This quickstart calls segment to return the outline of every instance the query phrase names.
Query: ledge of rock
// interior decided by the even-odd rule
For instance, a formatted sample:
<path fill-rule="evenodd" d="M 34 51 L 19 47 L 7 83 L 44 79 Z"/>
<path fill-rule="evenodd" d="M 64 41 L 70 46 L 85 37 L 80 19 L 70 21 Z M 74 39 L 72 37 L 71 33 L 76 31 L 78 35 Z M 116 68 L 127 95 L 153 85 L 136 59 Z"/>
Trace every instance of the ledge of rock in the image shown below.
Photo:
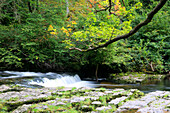
<path fill-rule="evenodd" d="M 136 89 L 127 90 L 121 89 L 115 89 L 109 90 L 111 89 L 95 88 L 77 88 L 79 89 L 73 88 L 38 88 L 34 89 L 15 86 L 5 85 L 1 85 L 0 88 L 0 112 L 6 112 L 19 113 L 32 112 L 36 113 L 43 112 L 76 112 L 91 112 L 95 113 L 100 112 L 114 112 L 116 113 L 133 111 L 141 113 L 147 113 L 145 112 L 151 113 L 155 111 L 155 110 L 160 111 L 160 113 L 165 111 L 168 112 L 170 111 L 170 92 L 168 91 L 161 91 L 151 92 L 147 94 L 144 95 L 144 93 Z"/>

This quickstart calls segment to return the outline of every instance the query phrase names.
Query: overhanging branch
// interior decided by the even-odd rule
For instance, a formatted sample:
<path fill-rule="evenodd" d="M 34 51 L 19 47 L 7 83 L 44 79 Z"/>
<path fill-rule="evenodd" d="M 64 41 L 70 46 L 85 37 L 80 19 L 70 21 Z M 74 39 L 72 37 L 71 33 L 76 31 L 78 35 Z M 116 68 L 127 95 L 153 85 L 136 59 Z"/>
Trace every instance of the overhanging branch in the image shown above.
<path fill-rule="evenodd" d="M 98 45 L 97 47 L 89 48 L 85 50 L 83 50 L 79 48 L 70 48 L 70 50 L 73 50 L 86 51 L 96 50 L 100 48 L 106 47 L 112 43 L 122 39 L 125 39 L 131 36 L 137 32 L 140 28 L 146 25 L 151 22 L 152 19 L 155 14 L 164 6 L 167 1 L 168 0 L 160 0 L 160 1 L 156 7 L 150 12 L 145 20 L 137 25 L 128 33 L 124 35 L 118 36 L 113 39 L 110 40 L 105 43 L 106 44 Z"/>

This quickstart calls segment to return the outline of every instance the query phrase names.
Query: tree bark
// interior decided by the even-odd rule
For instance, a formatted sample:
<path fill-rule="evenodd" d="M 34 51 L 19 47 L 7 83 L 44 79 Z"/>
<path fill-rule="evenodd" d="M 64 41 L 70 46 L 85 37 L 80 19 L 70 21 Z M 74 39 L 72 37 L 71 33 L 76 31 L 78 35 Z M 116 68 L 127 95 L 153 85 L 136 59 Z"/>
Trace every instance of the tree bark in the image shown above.
<path fill-rule="evenodd" d="M 96 76 L 96 80 L 98 83 L 98 65 L 97 63 L 96 70 L 95 74 Z"/>

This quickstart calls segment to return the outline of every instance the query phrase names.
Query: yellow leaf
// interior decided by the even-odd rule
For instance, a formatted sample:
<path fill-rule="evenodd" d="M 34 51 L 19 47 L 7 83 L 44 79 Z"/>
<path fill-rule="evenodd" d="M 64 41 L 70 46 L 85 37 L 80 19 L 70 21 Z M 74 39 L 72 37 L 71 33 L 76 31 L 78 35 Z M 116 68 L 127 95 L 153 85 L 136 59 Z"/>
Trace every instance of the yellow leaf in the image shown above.
<path fill-rule="evenodd" d="M 69 36 L 70 35 L 67 31 L 66 35 Z"/>
<path fill-rule="evenodd" d="M 66 26 L 68 27 L 72 26 L 70 25 L 70 24 Z"/>
<path fill-rule="evenodd" d="M 55 35 L 57 33 L 53 32 L 50 32 L 50 34 Z"/>
<path fill-rule="evenodd" d="M 72 21 L 72 24 L 78 24 L 74 21 Z"/>
<path fill-rule="evenodd" d="M 53 26 L 51 25 L 49 25 L 48 30 L 48 31 L 52 31 L 53 30 Z"/>
<path fill-rule="evenodd" d="M 73 30 L 70 28 L 67 30 L 70 32 Z"/>

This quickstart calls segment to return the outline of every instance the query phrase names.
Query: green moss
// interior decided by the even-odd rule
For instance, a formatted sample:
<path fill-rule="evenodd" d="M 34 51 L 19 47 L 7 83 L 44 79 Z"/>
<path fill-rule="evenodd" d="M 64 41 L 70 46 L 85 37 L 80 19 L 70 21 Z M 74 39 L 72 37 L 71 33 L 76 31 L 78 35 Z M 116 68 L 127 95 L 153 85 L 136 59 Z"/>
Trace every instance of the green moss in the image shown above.
<path fill-rule="evenodd" d="M 169 97 L 169 94 L 167 94 L 162 97 L 165 98 Z"/>
<path fill-rule="evenodd" d="M 13 97 L 8 100 L 6 101 L 14 101 L 19 100 L 19 97 Z"/>

